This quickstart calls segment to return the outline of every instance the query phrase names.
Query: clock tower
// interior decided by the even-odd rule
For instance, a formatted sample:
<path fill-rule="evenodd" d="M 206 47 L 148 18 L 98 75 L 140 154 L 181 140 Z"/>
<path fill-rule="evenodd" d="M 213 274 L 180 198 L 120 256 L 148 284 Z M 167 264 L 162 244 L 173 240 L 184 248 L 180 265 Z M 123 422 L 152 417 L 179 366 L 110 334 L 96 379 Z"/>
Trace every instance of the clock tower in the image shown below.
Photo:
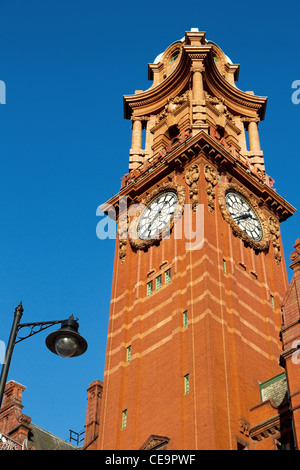
<path fill-rule="evenodd" d="M 249 423 L 251 410 L 260 400 L 259 384 L 282 373 L 279 357 L 282 350 L 280 341 L 281 313 L 280 305 L 288 286 L 279 225 L 294 212 L 294 208 L 274 190 L 272 178 L 266 173 L 259 137 L 259 123 L 264 119 L 267 99 L 241 90 L 236 86 L 239 70 L 215 43 L 207 40 L 204 32 L 192 29 L 180 40 L 173 43 L 148 66 L 149 79 L 153 82 L 149 89 L 124 96 L 125 118 L 132 121 L 132 143 L 130 151 L 128 173 L 123 176 L 120 192 L 101 208 L 109 215 L 116 215 L 118 224 L 105 369 L 100 414 L 100 426 L 97 449 L 216 449 L 233 449 L 252 446 L 244 432 L 241 436 L 241 423 Z"/>

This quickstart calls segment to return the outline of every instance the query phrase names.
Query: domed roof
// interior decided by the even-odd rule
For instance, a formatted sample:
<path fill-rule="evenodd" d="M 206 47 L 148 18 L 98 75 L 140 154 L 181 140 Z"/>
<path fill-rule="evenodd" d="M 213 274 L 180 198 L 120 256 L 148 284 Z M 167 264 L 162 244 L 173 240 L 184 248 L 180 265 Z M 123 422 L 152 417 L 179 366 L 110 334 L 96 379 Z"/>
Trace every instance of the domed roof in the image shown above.
<path fill-rule="evenodd" d="M 160 62 L 162 58 L 164 53 L 169 47 L 176 42 L 178 42 L 178 39 L 177 41 L 174 41 L 171 45 L 166 48 L 166 50 L 159 54 L 155 59 L 153 63 L 156 64 Z M 190 31 L 194 31 L 198 32 L 200 30 L 197 28 L 191 28 Z M 184 42 L 185 38 L 186 37 L 182 37 L 179 41 L 182 42 Z"/>
<path fill-rule="evenodd" d="M 164 51 L 157 55 L 153 63 L 156 64 L 160 63 L 166 50 L 174 44 L 179 41 L 183 43 L 185 41 L 185 37 L 183 37 L 179 40 L 175 41 L 169 46 Z M 205 41 L 207 44 L 211 44 L 215 46 L 221 52 L 224 57 L 226 63 L 233 64 L 232 60 L 231 60 L 215 42 L 205 39 Z M 191 28 L 190 31 L 193 32 L 199 32 L 199 28 Z"/>

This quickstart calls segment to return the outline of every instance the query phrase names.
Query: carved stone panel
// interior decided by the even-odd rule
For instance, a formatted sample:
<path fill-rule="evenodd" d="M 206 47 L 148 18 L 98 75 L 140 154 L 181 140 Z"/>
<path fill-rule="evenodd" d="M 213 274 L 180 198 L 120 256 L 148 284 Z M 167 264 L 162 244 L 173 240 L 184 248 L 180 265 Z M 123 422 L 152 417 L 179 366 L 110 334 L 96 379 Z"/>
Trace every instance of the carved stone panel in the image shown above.
<path fill-rule="evenodd" d="M 125 261 L 126 252 L 127 244 L 127 235 L 128 221 L 128 217 L 126 213 L 125 216 L 120 216 L 119 225 L 118 224 L 119 244 L 119 257 L 122 263 Z"/>
<path fill-rule="evenodd" d="M 198 202 L 198 194 L 199 190 L 198 187 L 198 183 L 200 172 L 198 164 L 194 164 L 186 170 L 185 175 L 185 180 L 190 189 L 189 190 L 189 195 L 192 202 L 192 207 L 193 211 L 196 211 L 196 209 Z"/>
<path fill-rule="evenodd" d="M 249 422 L 242 418 L 241 418 L 239 422 L 239 429 L 241 433 L 247 437 L 249 437 L 250 427 Z"/>
<path fill-rule="evenodd" d="M 274 256 L 277 264 L 279 264 L 281 260 L 280 245 L 280 241 L 279 243 L 280 237 L 280 228 L 278 220 L 274 217 L 272 215 L 269 219 L 269 226 L 274 253 Z"/>
<path fill-rule="evenodd" d="M 215 168 L 208 164 L 205 167 L 205 171 L 204 171 L 207 184 L 206 189 L 207 194 L 208 208 L 209 212 L 213 212 L 213 211 L 215 207 L 215 187 L 217 184 L 218 178 L 218 174 Z"/>

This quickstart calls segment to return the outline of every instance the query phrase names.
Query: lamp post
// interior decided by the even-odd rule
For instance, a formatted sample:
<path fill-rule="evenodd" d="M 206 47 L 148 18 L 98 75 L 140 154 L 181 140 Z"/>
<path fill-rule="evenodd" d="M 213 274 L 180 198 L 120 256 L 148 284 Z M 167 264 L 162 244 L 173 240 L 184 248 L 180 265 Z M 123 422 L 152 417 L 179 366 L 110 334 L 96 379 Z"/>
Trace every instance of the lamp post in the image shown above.
<path fill-rule="evenodd" d="M 64 358 L 78 356 L 84 353 L 87 348 L 87 342 L 78 332 L 79 325 L 77 322 L 78 318 L 74 319 L 73 315 L 65 320 L 59 320 L 44 322 L 25 323 L 21 324 L 20 322 L 24 310 L 21 302 L 15 310 L 14 314 L 14 318 L 6 351 L 4 362 L 1 373 L 0 380 L 0 408 L 3 400 L 4 390 L 15 344 L 24 340 L 56 324 L 61 323 L 61 327 L 60 329 L 49 334 L 46 339 L 46 345 L 50 351 Z M 24 336 L 18 336 L 19 330 L 25 327 L 30 328 L 30 332 Z"/>

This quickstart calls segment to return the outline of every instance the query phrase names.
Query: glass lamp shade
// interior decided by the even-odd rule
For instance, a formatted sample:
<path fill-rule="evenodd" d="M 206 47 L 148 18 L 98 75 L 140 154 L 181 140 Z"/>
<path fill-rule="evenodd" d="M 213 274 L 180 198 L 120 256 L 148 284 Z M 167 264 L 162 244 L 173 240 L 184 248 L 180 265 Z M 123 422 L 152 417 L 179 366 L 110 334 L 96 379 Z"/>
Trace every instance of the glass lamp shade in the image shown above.
<path fill-rule="evenodd" d="M 49 334 L 46 339 L 46 344 L 49 350 L 54 353 L 64 358 L 74 357 L 82 354 L 86 351 L 87 347 L 87 342 L 77 331 L 79 326 L 77 322 L 70 318 L 67 321 L 63 321 L 60 329 Z"/>
<path fill-rule="evenodd" d="M 79 344 L 78 339 L 76 338 L 65 336 L 58 336 L 55 341 L 55 347 L 56 353 L 60 356 L 64 358 L 72 357 L 76 352 Z"/>

